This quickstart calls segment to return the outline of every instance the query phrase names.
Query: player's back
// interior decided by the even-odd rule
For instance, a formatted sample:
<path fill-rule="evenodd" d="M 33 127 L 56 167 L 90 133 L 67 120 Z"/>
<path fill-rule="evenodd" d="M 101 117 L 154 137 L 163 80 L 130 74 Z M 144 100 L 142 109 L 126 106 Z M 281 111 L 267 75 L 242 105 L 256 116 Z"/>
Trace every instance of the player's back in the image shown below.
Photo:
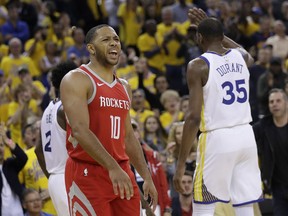
<path fill-rule="evenodd" d="M 41 122 L 41 132 L 42 146 L 45 159 L 46 167 L 47 171 L 51 174 L 51 173 L 55 174 L 64 173 L 66 161 L 68 156 L 66 148 L 66 131 L 62 129 L 57 120 L 57 111 L 62 107 L 62 103 L 59 99 L 59 101 L 51 101 L 48 106 L 45 110 L 42 117 Z"/>
<path fill-rule="evenodd" d="M 252 120 L 249 102 L 249 72 L 244 59 L 239 51 L 235 49 L 232 49 L 221 55 L 213 52 L 207 52 L 200 56 L 208 65 L 209 69 L 209 74 L 207 82 L 203 88 L 203 104 L 201 116 L 201 122 L 200 131 L 209 131 L 222 128 L 226 128 L 249 123 Z"/>

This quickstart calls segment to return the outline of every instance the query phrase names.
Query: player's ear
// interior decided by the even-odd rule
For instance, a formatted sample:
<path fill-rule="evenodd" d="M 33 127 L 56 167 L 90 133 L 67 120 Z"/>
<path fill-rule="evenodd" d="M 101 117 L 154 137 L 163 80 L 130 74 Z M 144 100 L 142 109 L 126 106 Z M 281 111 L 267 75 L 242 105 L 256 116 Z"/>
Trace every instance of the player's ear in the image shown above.
<path fill-rule="evenodd" d="M 198 45 L 202 43 L 203 37 L 198 31 L 196 35 L 196 40 Z"/>
<path fill-rule="evenodd" d="M 93 45 L 91 44 L 87 44 L 87 48 L 88 52 L 92 55 L 95 55 L 96 52 Z"/>

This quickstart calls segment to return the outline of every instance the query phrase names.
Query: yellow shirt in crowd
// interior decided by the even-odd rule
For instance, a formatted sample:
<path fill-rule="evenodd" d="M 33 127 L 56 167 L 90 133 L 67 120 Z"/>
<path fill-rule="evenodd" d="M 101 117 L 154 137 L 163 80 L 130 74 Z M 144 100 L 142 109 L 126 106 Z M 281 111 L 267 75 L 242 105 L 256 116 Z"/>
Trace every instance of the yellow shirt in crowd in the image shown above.
<path fill-rule="evenodd" d="M 173 122 L 173 116 L 168 112 L 167 111 L 163 112 L 160 116 L 160 121 L 164 129 L 165 128 L 167 131 L 171 128 L 169 128 Z M 183 112 L 179 112 L 178 115 L 177 121 L 182 121 L 184 116 L 184 113 Z"/>
<path fill-rule="evenodd" d="M 16 124 L 11 124 L 9 130 L 10 128 L 11 135 L 11 139 L 19 144 L 19 146 L 23 149 L 25 149 L 26 146 L 24 144 L 22 140 L 22 133 L 21 122 L 20 122 Z M 8 118 L 11 118 L 16 112 L 19 107 L 19 103 L 18 103 L 14 101 L 10 103 L 9 102 L 8 111 Z M 32 113 L 37 114 L 38 112 L 38 106 L 36 100 L 32 99 L 31 99 L 29 103 L 28 107 Z"/>
<path fill-rule="evenodd" d="M 40 190 L 47 190 L 48 188 L 48 180 L 44 174 L 38 162 L 36 155 L 34 151 L 36 147 L 32 147 L 25 152 L 28 158 L 28 160 L 24 167 L 19 174 L 19 178 L 20 182 L 24 184 L 26 188 L 32 188 L 40 192 L 42 191 Z M 55 210 L 52 202 L 50 198 L 49 200 L 45 201 L 43 206 L 42 211 L 51 214 L 56 215 L 56 211 Z"/>
<path fill-rule="evenodd" d="M 25 56 L 21 56 L 21 57 L 16 59 L 12 57 L 8 56 L 6 56 L 2 59 L 0 67 L 3 70 L 5 78 L 10 77 L 12 78 L 12 88 L 15 88 L 21 82 L 19 77 L 18 74 L 18 69 L 21 67 L 26 67 L 29 71 L 32 77 L 33 76 L 39 76 L 40 74 L 39 70 L 36 68 L 34 63 L 30 57 Z"/>

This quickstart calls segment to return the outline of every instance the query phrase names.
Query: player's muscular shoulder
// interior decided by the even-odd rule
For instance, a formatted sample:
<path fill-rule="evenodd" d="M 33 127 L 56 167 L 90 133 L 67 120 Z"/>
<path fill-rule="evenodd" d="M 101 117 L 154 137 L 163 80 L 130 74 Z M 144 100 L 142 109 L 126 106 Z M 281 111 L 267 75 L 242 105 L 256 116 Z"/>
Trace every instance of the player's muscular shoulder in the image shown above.
<path fill-rule="evenodd" d="M 205 85 L 208 79 L 209 71 L 209 66 L 207 62 L 200 58 L 197 58 L 189 62 L 187 71 L 189 76 L 194 79 L 201 79 L 202 85 L 203 86 Z"/>
<path fill-rule="evenodd" d="M 88 75 L 87 75 L 82 71 L 76 69 L 71 71 L 67 74 L 66 74 L 62 81 L 63 83 L 64 88 L 67 87 L 67 89 L 71 89 L 75 91 L 77 93 L 86 92 L 90 92 L 93 87 L 91 80 Z M 62 83 L 61 84 L 62 86 Z"/>

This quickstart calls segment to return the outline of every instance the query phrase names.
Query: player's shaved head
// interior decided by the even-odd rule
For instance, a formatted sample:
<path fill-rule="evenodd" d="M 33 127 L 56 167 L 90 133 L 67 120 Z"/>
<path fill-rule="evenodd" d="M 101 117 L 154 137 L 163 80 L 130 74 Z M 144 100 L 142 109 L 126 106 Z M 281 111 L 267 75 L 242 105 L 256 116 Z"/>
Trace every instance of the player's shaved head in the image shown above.
<path fill-rule="evenodd" d="M 90 29 L 87 33 L 85 38 L 85 42 L 86 44 L 91 43 L 91 42 L 96 35 L 97 37 L 97 31 L 102 28 L 105 27 L 110 27 L 110 26 L 106 24 L 102 24 L 97 26 L 96 26 Z"/>
<path fill-rule="evenodd" d="M 198 33 L 200 33 L 204 39 L 209 40 L 207 41 L 218 40 L 223 40 L 224 34 L 223 26 L 222 25 L 220 21 L 214 18 L 207 18 L 200 23 L 198 27 Z"/>

